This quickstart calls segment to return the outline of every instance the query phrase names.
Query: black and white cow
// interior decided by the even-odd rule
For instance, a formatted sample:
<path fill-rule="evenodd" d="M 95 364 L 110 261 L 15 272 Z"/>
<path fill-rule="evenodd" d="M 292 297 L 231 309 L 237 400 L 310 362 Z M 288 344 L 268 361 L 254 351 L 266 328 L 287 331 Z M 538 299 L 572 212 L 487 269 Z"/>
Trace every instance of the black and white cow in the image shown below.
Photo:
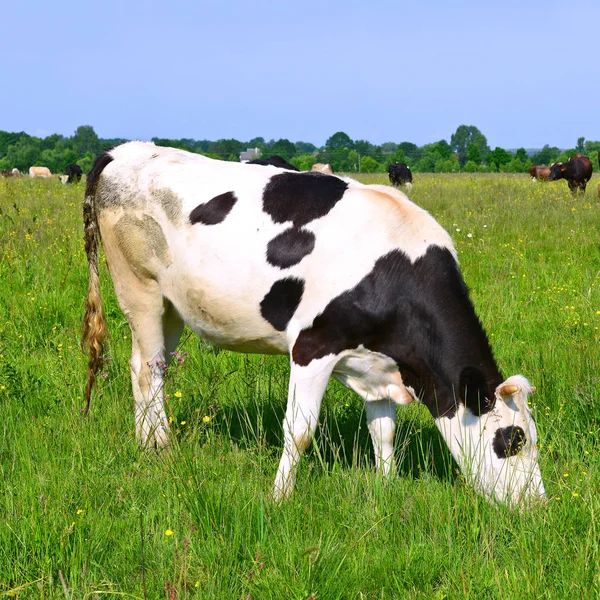
<path fill-rule="evenodd" d="M 79 183 L 81 179 L 82 175 L 82 170 L 80 166 L 76 164 L 69 164 L 65 169 L 65 173 L 67 177 L 66 183 Z"/>
<path fill-rule="evenodd" d="M 412 173 L 409 167 L 403 163 L 394 162 L 388 166 L 388 174 L 390 182 L 391 183 L 396 186 L 405 186 L 409 191 L 412 187 Z"/>
<path fill-rule="evenodd" d="M 289 163 L 282 157 L 278 155 L 274 155 L 264 159 L 253 159 L 244 164 L 252 164 L 266 166 L 275 166 L 275 167 L 293 171 L 299 171 L 299 169 Z"/>
<path fill-rule="evenodd" d="M 363 398 L 378 469 L 387 475 L 393 470 L 396 405 L 418 399 L 426 405 L 466 477 L 486 496 L 510 502 L 545 495 L 536 452 L 537 433 L 526 400 L 533 387 L 519 374 L 504 381 L 463 282 L 451 238 L 432 217 L 396 189 L 313 172 L 298 173 L 219 161 L 150 143 L 128 142 L 101 155 L 88 175 L 84 208 L 85 237 L 89 268 L 89 281 L 83 341 L 90 351 L 85 412 L 100 363 L 105 332 L 98 273 L 98 242 L 101 238 L 116 294 L 132 330 L 131 371 L 134 395 L 137 436 L 141 446 L 168 444 L 168 423 L 163 404 L 164 365 L 177 344 L 185 324 L 216 345 L 240 352 L 289 354 L 291 366 L 283 452 L 274 485 L 274 498 L 285 499 L 294 487 L 297 462 L 315 433 L 324 391 L 332 375 Z"/>

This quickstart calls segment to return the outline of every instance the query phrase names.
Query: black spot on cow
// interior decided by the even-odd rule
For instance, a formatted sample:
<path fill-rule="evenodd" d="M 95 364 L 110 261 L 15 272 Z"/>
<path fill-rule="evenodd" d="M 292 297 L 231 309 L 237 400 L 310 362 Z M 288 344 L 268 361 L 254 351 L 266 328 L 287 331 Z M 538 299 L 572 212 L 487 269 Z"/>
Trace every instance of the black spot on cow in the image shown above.
<path fill-rule="evenodd" d="M 406 385 L 412 386 L 435 417 L 453 417 L 458 403 L 462 403 L 477 415 L 487 413 L 495 404 L 495 389 L 503 380 L 494 359 L 487 337 L 473 307 L 456 261 L 448 249 L 431 246 L 425 254 L 413 263 L 402 250 L 394 250 L 377 260 L 372 270 L 353 288 L 334 298 L 314 320 L 310 327 L 300 332 L 292 351 L 293 362 L 304 367 L 313 360 L 362 346 L 390 357 L 397 363 Z"/>
<path fill-rule="evenodd" d="M 327 214 L 343 196 L 348 187 L 347 183 L 336 177 L 316 172 L 306 173 L 284 173 L 272 176 L 263 193 L 263 210 L 272 217 L 274 222 L 281 223 L 292 221 L 296 227 L 300 227 Z"/>
<path fill-rule="evenodd" d="M 301 279 L 291 277 L 276 281 L 260 303 L 261 314 L 277 331 L 284 331 L 295 312 L 302 298 L 304 291 L 304 281 Z"/>
<path fill-rule="evenodd" d="M 230 212 L 235 204 L 237 200 L 234 192 L 230 191 L 215 197 L 205 203 L 199 205 L 191 211 L 189 218 L 191 224 L 201 223 L 205 225 L 214 225 L 223 222 Z"/>
<path fill-rule="evenodd" d="M 492 446 L 495 453 L 498 458 L 506 458 L 518 454 L 523 446 L 526 442 L 526 437 L 522 428 L 517 426 L 509 426 L 497 430 L 493 440 Z"/>
<path fill-rule="evenodd" d="M 302 259 L 313 251 L 315 243 L 315 235 L 310 231 L 293 227 L 284 231 L 271 240 L 268 244 L 267 249 L 267 261 L 274 266 L 284 269 L 299 263 Z"/>

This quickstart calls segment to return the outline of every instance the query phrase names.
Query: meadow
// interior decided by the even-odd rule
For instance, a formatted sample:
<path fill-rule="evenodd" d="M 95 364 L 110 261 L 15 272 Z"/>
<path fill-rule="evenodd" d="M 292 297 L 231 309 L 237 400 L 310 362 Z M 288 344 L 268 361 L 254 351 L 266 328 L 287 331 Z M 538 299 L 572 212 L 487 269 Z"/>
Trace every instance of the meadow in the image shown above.
<path fill-rule="evenodd" d="M 0 598 L 39 599 L 161 598 L 326 600 L 343 599 L 534 599 L 600 597 L 600 465 L 600 204 L 596 196 L 597 176 L 590 182 L 586 196 L 572 197 L 565 182 L 533 184 L 526 175 L 479 174 L 435 175 L 416 175 L 411 199 L 431 212 L 452 235 L 472 298 L 504 375 L 523 373 L 538 389 L 530 398 L 539 436 L 540 463 L 549 502 L 524 512 L 488 503 L 464 483 L 427 410 L 418 404 L 398 408 L 397 477 L 385 482 L 376 475 L 361 401 L 336 382 L 329 383 L 316 441 L 301 462 L 295 495 L 281 506 L 271 503 L 270 493 L 281 450 L 288 371 L 287 358 L 236 354 L 214 348 L 187 332 L 167 376 L 168 413 L 175 436 L 170 453 L 142 452 L 136 446 L 129 372 L 130 330 L 116 302 L 104 260 L 101 265 L 102 291 L 110 334 L 109 349 L 87 421 L 81 415 L 87 361 L 78 344 L 88 279 L 80 219 L 84 185 L 64 186 L 57 181 L 0 180 L 0 470 Z M 387 183 L 385 175 L 362 175 L 363 182 Z"/>

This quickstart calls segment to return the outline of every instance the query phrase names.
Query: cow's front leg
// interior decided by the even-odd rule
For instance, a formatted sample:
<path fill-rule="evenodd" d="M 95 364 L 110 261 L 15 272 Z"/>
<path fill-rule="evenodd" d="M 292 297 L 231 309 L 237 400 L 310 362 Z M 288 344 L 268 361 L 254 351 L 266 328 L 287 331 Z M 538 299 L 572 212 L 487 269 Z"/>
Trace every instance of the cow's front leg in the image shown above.
<path fill-rule="evenodd" d="M 313 361 L 304 367 L 291 363 L 291 367 L 287 408 L 283 424 L 284 434 L 284 447 L 276 477 L 273 492 L 273 500 L 280 501 L 289 497 L 294 487 L 298 462 L 303 452 L 310 446 L 317 426 L 323 395 L 335 364 L 335 360 L 330 356 Z"/>
<path fill-rule="evenodd" d="M 375 457 L 376 467 L 383 475 L 387 477 L 393 472 L 395 467 L 394 450 L 394 438 L 396 426 L 396 405 L 392 400 L 386 399 L 375 401 L 366 401 L 365 405 L 367 422 L 373 445 Z"/>

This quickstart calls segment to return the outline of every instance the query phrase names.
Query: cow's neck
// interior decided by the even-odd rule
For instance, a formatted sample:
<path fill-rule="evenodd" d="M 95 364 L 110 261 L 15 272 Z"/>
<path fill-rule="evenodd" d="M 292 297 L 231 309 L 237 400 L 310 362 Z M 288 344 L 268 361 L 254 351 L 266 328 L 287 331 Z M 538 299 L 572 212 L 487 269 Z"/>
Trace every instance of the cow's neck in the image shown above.
<path fill-rule="evenodd" d="M 404 314 L 404 318 L 399 319 L 392 344 L 391 355 L 399 364 L 406 384 L 411 386 L 423 396 L 423 401 L 435 417 L 442 415 L 453 416 L 457 401 L 462 401 L 476 414 L 486 413 L 494 404 L 494 389 L 503 381 L 484 330 L 476 314 L 454 258 L 448 250 L 440 248 L 430 248 L 427 254 L 413 264 L 414 277 L 410 281 L 413 296 L 401 299 L 399 312 Z"/>

